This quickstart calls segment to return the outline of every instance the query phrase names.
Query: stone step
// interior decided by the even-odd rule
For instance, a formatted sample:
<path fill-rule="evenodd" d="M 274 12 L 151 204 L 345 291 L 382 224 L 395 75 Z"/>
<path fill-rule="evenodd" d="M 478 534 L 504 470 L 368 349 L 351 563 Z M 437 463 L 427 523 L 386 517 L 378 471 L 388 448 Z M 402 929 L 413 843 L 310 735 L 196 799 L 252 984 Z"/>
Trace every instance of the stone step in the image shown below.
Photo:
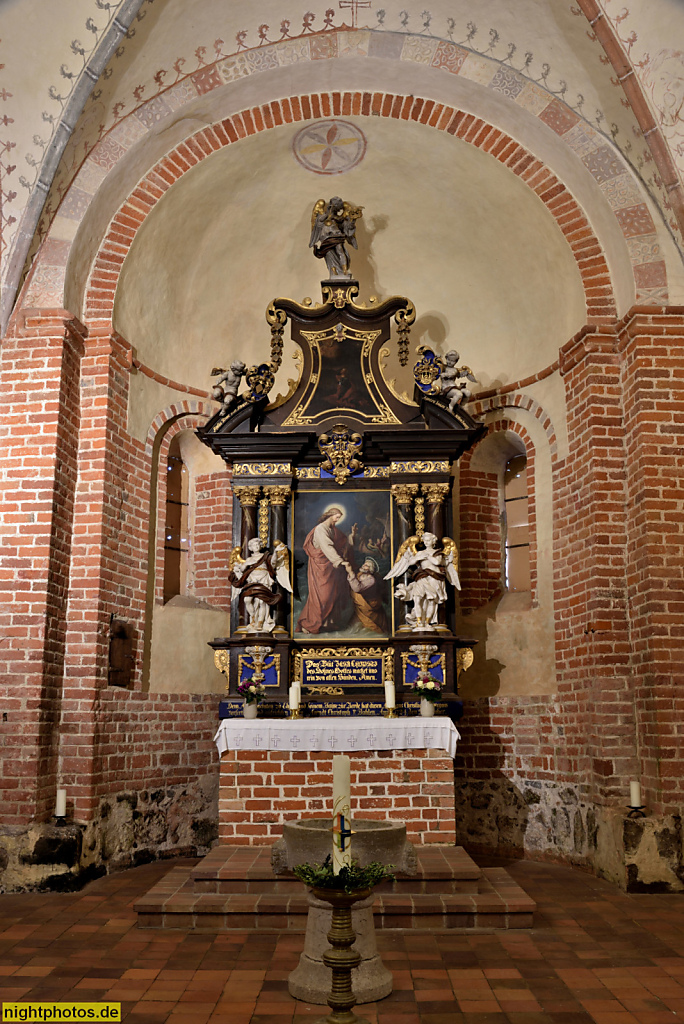
<path fill-rule="evenodd" d="M 301 891 L 301 884 L 290 871 L 274 875 L 271 865 L 271 847 L 246 847 L 221 845 L 214 848 L 191 872 L 194 892 L 216 894 L 249 894 L 265 893 L 294 894 Z M 416 847 L 417 870 L 415 875 L 410 876 L 398 871 L 394 882 L 383 883 L 375 890 L 380 893 L 417 894 L 428 895 L 450 893 L 477 893 L 481 871 L 462 847 Z"/>
<path fill-rule="evenodd" d="M 306 893 L 301 883 L 298 894 L 284 892 L 215 894 L 196 892 L 192 875 L 197 869 L 178 868 L 172 870 L 134 905 L 140 927 L 221 931 L 244 930 L 305 932 L 308 909 Z M 531 928 L 535 904 L 501 867 L 481 871 L 479 893 L 379 893 L 373 909 L 376 926 L 383 929 L 409 929 L 423 931 L 464 929 Z"/>

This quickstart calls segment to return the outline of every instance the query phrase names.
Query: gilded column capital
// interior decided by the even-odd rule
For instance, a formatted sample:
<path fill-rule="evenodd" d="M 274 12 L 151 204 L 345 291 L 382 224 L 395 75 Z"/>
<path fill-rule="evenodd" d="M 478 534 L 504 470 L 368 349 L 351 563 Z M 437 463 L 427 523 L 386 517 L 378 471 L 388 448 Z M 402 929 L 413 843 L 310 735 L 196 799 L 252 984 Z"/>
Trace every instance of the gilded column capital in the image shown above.
<path fill-rule="evenodd" d="M 256 486 L 243 486 L 234 488 L 234 492 L 237 497 L 239 502 L 242 507 L 249 506 L 256 506 L 260 495 L 260 487 Z"/>
<path fill-rule="evenodd" d="M 447 483 L 436 483 L 432 484 L 424 484 L 422 490 L 429 504 L 442 504 L 446 499 L 449 493 L 450 485 Z"/>
<path fill-rule="evenodd" d="M 419 486 L 417 483 L 403 483 L 401 484 L 393 484 L 391 487 L 391 493 L 394 499 L 397 504 L 408 504 L 410 505 L 418 492 Z"/>
<path fill-rule="evenodd" d="M 286 506 L 291 494 L 291 487 L 286 485 L 265 486 L 264 491 L 270 500 L 271 505 L 276 506 Z"/>

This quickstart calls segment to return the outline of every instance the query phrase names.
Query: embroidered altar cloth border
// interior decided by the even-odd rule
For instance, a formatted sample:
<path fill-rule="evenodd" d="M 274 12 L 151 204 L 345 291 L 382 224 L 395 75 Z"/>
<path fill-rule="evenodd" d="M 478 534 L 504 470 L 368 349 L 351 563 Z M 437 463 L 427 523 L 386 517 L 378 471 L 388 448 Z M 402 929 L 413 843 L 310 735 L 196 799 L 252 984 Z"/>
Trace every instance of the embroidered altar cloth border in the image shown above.
<path fill-rule="evenodd" d="M 377 717 L 361 718 L 327 718 L 323 720 L 261 720 L 227 719 L 223 720 L 214 738 L 220 755 L 229 750 L 252 750 L 358 751 L 425 748 L 444 749 L 453 759 L 460 735 L 450 718 L 438 716 L 433 718 L 385 719 Z"/>

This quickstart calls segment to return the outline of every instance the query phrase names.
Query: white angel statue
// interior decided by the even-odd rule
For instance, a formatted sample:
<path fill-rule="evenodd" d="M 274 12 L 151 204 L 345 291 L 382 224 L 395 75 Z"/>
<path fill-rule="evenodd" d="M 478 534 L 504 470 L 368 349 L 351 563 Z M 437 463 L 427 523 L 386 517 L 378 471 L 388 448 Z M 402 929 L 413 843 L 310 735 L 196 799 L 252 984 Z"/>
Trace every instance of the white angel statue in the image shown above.
<path fill-rule="evenodd" d="M 395 592 L 401 601 L 413 604 L 413 610 L 405 614 L 406 625 L 412 629 L 424 631 L 433 631 L 437 629 L 439 605 L 447 600 L 446 582 L 461 590 L 457 569 L 457 554 L 455 542 L 449 537 L 442 538 L 442 547 L 437 548 L 438 540 L 436 535 L 426 532 L 422 535 L 423 549 L 418 548 L 419 540 L 417 536 L 410 537 L 401 545 L 394 565 L 384 579 L 392 579 L 400 576 L 415 566 L 415 570 L 409 583 L 396 585 Z"/>
<path fill-rule="evenodd" d="M 252 633 L 271 633 L 277 624 L 273 613 L 276 605 L 282 601 L 283 594 L 275 589 L 276 583 L 288 592 L 292 591 L 289 573 L 289 555 L 286 546 L 280 541 L 276 542 L 272 552 L 265 550 L 259 537 L 255 537 L 248 542 L 249 555 L 245 560 L 241 557 L 239 548 L 235 548 L 231 555 L 228 578 L 233 587 L 240 591 L 239 608 L 245 611 L 249 621 L 245 631 Z"/>

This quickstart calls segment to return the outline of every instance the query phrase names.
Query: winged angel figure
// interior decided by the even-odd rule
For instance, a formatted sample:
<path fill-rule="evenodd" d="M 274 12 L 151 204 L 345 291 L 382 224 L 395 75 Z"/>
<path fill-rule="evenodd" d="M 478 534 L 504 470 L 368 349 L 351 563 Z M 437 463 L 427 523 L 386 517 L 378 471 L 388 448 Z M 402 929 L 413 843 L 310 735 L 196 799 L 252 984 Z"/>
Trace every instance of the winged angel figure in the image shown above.
<path fill-rule="evenodd" d="M 325 260 L 330 278 L 349 275 L 350 258 L 346 248 L 346 242 L 358 249 L 355 233 L 356 229 L 356 220 L 362 216 L 363 207 L 356 207 L 338 197 L 334 197 L 327 203 L 322 198 L 316 202 L 312 212 L 310 246 L 314 251 L 314 255 Z"/>
<path fill-rule="evenodd" d="M 406 625 L 415 630 L 435 631 L 437 627 L 439 606 L 447 600 L 446 582 L 461 590 L 457 569 L 457 556 L 456 543 L 450 538 L 444 537 L 439 548 L 437 536 L 426 531 L 422 537 L 423 547 L 419 549 L 420 542 L 418 536 L 411 536 L 400 546 L 394 566 L 384 579 L 394 579 L 414 568 L 410 583 L 396 585 L 395 592 L 399 599 L 407 603 L 413 603 L 413 610 L 405 614 Z"/>
<path fill-rule="evenodd" d="M 248 542 L 248 558 L 242 559 L 239 546 L 231 553 L 228 578 L 233 587 L 241 592 L 238 601 L 240 610 L 244 609 L 249 620 L 245 630 L 251 633 L 271 633 L 276 625 L 273 609 L 282 601 L 282 593 L 274 589 L 276 583 L 288 592 L 292 591 L 289 573 L 289 555 L 286 546 L 280 541 L 276 542 L 272 553 L 263 549 L 262 541 L 257 536 Z"/>

